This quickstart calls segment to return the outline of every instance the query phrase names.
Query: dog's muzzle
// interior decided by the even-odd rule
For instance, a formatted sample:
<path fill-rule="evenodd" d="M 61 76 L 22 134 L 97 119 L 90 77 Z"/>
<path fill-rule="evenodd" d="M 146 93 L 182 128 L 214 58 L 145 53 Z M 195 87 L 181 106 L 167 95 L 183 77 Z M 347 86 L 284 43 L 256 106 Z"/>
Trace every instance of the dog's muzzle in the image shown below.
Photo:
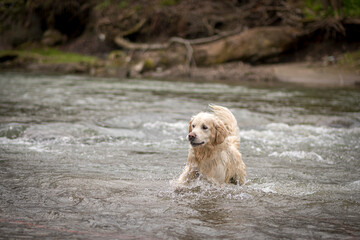
<path fill-rule="evenodd" d="M 187 138 L 190 142 L 190 144 L 194 147 L 204 144 L 204 142 L 199 142 L 201 143 L 195 142 L 196 138 L 196 134 L 194 132 L 190 132 L 187 137 Z"/>

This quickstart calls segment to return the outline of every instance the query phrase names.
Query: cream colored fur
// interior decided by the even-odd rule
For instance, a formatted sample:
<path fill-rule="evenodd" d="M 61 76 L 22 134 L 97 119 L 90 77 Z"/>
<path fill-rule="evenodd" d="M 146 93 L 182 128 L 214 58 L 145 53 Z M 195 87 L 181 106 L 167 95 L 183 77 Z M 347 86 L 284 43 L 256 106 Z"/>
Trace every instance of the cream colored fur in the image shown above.
<path fill-rule="evenodd" d="M 179 184 L 185 184 L 198 177 L 202 177 L 216 184 L 233 183 L 242 185 L 245 181 L 246 173 L 246 168 L 239 151 L 240 144 L 239 131 L 235 117 L 227 108 L 214 105 L 210 105 L 212 113 L 201 112 L 192 118 L 189 123 L 189 134 L 187 138 L 190 142 L 190 148 L 186 165 L 183 172 L 178 179 Z"/>

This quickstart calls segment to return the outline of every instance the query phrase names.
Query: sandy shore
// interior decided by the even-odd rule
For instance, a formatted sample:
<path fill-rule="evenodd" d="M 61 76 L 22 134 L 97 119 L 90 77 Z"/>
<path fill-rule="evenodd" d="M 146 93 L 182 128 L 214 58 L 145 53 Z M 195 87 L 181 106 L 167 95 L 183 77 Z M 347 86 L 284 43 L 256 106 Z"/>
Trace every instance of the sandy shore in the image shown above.
<path fill-rule="evenodd" d="M 272 73 L 279 81 L 283 82 L 294 83 L 303 85 L 308 86 L 333 87 L 356 86 L 360 87 L 360 71 L 357 73 L 348 71 L 340 68 L 336 66 L 329 66 L 323 67 L 316 63 L 312 64 L 303 62 L 305 63 L 293 63 L 270 65 L 263 66 L 257 67 L 259 70 L 268 71 Z"/>
<path fill-rule="evenodd" d="M 177 67 L 158 72 L 152 72 L 143 74 L 144 77 L 172 80 L 174 79 L 201 82 L 220 82 L 236 84 L 247 83 L 253 84 L 274 83 L 283 83 L 294 84 L 309 87 L 360 87 L 360 72 L 346 70 L 335 65 L 331 66 L 323 66 L 319 63 L 302 62 L 300 63 L 286 63 L 266 65 L 252 66 L 239 62 L 233 62 L 209 67 L 201 67 L 186 69 L 183 67 Z"/>

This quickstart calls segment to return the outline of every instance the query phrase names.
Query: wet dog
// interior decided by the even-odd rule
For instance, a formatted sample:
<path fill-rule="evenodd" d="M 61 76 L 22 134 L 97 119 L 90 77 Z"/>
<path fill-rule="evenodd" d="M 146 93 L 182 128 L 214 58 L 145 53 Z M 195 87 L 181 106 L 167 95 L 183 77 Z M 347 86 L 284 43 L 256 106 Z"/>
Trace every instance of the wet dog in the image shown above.
<path fill-rule="evenodd" d="M 239 150 L 240 146 L 239 129 L 235 117 L 227 108 L 215 105 L 209 105 L 213 113 L 201 112 L 190 119 L 189 126 L 189 134 L 186 136 L 190 144 L 190 148 L 186 165 L 178 180 L 179 185 L 188 183 L 195 178 L 202 177 L 213 183 L 221 185 L 225 183 L 244 184 L 246 175 L 246 168 Z"/>

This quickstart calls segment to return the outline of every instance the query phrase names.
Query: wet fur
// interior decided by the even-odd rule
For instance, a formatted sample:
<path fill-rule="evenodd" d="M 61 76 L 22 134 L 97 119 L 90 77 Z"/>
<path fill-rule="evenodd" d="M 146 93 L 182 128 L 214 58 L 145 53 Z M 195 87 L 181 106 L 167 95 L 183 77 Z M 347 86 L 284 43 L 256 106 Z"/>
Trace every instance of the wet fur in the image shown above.
<path fill-rule="evenodd" d="M 202 112 L 193 117 L 189 123 L 189 133 L 196 134 L 195 143 L 205 143 L 197 146 L 190 145 L 187 162 L 183 172 L 178 179 L 179 184 L 185 184 L 200 176 L 216 184 L 232 183 L 242 185 L 245 181 L 246 173 L 246 169 L 239 151 L 240 144 L 239 131 L 235 117 L 227 108 L 214 105 L 209 105 L 213 113 L 206 113 Z M 209 129 L 201 129 L 204 124 Z"/>

